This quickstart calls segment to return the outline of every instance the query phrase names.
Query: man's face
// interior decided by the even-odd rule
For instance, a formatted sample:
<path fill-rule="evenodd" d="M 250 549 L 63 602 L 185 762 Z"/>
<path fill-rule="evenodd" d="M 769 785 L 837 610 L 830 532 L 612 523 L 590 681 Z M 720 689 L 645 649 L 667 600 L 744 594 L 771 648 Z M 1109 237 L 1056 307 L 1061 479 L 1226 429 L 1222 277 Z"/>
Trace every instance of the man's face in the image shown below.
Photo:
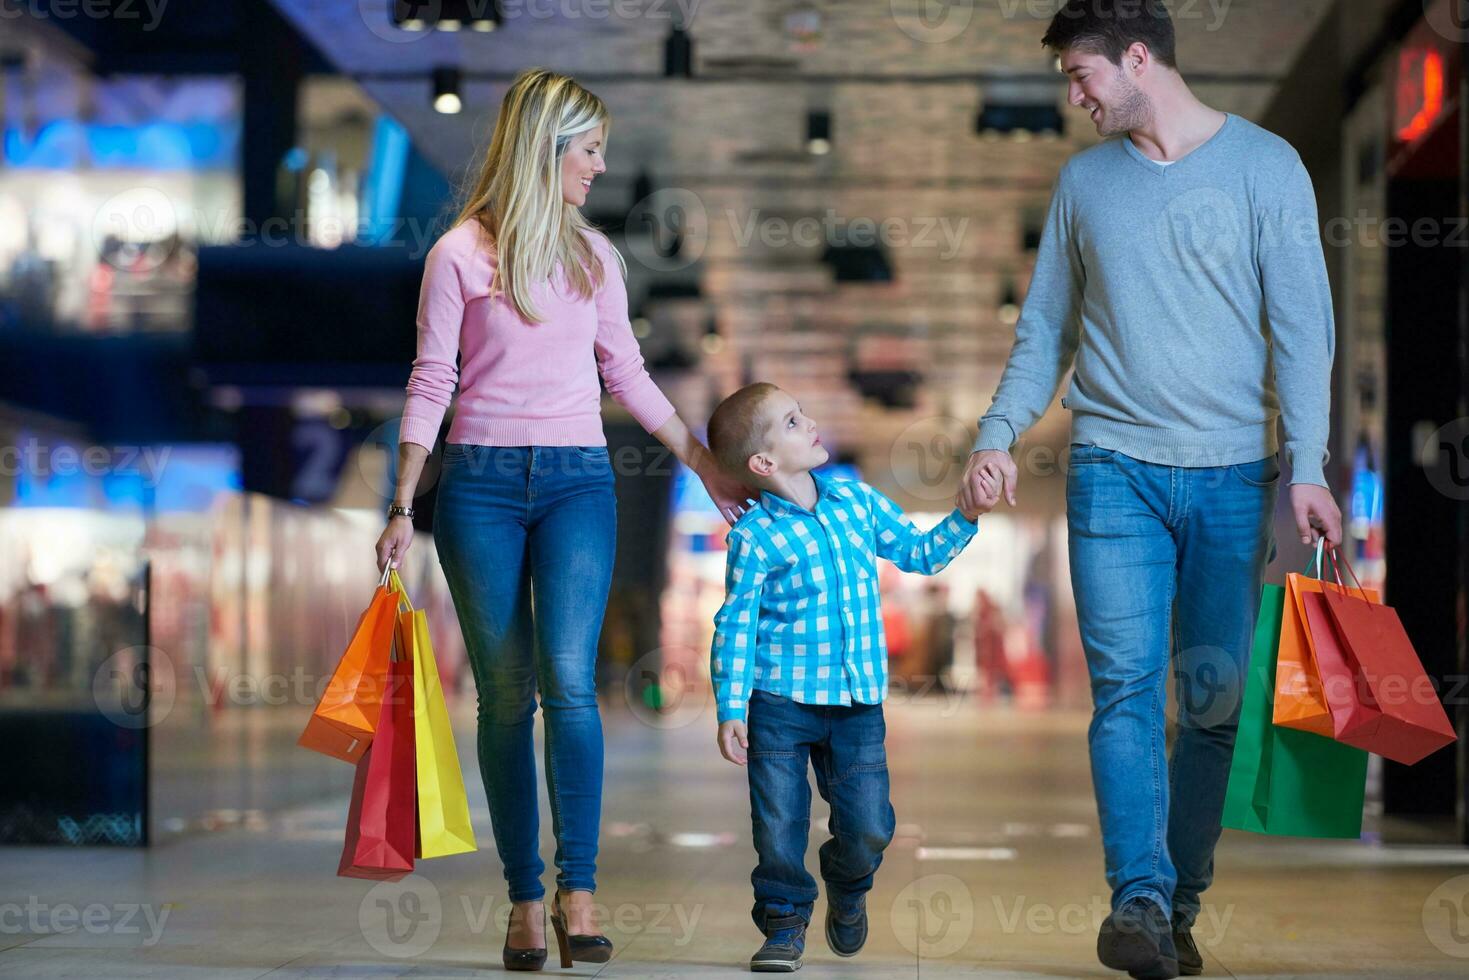
<path fill-rule="evenodd" d="M 776 391 L 766 398 L 761 407 L 762 418 L 766 425 L 766 449 L 760 454 L 770 465 L 770 473 L 797 473 L 812 470 L 826 463 L 830 458 L 830 454 L 820 440 L 814 420 L 804 415 L 795 399 L 784 391 Z"/>
<path fill-rule="evenodd" d="M 1138 128 L 1151 119 L 1151 102 L 1129 74 L 1129 66 L 1135 63 L 1133 50 L 1124 54 L 1121 65 L 1112 63 L 1105 55 L 1073 49 L 1061 53 L 1061 69 L 1069 78 L 1068 100 L 1070 104 L 1087 110 L 1100 136 L 1107 137 Z"/>

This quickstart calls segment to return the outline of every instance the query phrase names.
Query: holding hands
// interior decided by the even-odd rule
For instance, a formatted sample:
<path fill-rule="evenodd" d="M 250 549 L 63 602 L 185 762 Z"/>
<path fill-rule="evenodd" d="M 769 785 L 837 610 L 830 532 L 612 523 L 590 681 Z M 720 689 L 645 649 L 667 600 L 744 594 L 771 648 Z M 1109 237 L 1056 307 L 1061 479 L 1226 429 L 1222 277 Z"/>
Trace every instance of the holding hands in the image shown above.
<path fill-rule="evenodd" d="M 1018 469 L 1009 453 L 995 450 L 985 450 L 971 455 L 961 482 L 956 504 L 968 521 L 976 521 L 979 516 L 990 512 L 998 503 L 1002 493 L 1011 507 L 1015 506 Z"/>

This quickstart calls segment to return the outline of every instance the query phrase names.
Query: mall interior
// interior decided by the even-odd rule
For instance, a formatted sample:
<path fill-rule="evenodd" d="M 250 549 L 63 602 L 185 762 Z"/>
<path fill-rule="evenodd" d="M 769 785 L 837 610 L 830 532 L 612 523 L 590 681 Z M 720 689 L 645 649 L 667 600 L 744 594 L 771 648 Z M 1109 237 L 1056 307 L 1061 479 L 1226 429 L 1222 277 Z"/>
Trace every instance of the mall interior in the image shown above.
<path fill-rule="evenodd" d="M 403 583 L 427 618 L 464 774 L 478 851 L 420 862 L 408 879 L 375 883 L 336 875 L 355 769 L 296 743 L 377 582 L 374 548 L 391 498 L 423 263 L 485 151 L 500 103 L 517 72 L 540 65 L 573 75 L 610 107 L 607 164 L 583 211 L 625 257 L 630 323 L 652 378 L 695 427 L 739 385 L 768 380 L 796 393 L 832 453 L 831 472 L 867 480 L 925 528 L 945 517 L 1011 347 L 1059 168 L 1099 139 L 1040 40 L 1057 2 L 898 0 L 0 0 L 0 745 L 0 977 L 465 977 L 499 969 L 509 904 L 475 756 L 475 684 L 432 534 L 442 438 L 420 480 Z M 1469 976 L 1469 211 L 1469 21 L 1462 0 L 1172 0 L 1181 70 L 1199 98 L 1290 140 L 1313 178 L 1337 324 L 1328 479 L 1345 519 L 1344 555 L 1398 613 L 1460 739 L 1411 766 L 1369 755 L 1359 836 L 1321 840 L 1225 830 L 1195 933 L 1208 976 Z M 896 832 L 868 901 L 871 936 L 859 958 L 838 959 L 812 929 L 804 971 L 827 977 L 1104 977 L 1094 943 L 1109 900 L 1086 742 L 1092 702 L 1070 582 L 1065 507 L 1069 414 L 1058 400 L 1028 434 L 1018 502 L 983 517 L 973 543 L 938 576 L 910 575 L 883 561 L 879 577 L 891 670 L 885 713 Z M 741 975 L 759 938 L 747 915 L 753 854 L 746 776 L 718 755 L 708 653 L 725 584 L 725 522 L 699 482 L 609 397 L 602 418 L 616 468 L 618 548 L 596 667 L 607 760 L 596 903 L 616 956 L 561 973 L 615 978 Z M 1309 564 L 1282 492 L 1270 583 Z M 826 832 L 825 803 L 816 798 L 809 864 Z M 543 857 L 555 849 L 541 785 Z"/>

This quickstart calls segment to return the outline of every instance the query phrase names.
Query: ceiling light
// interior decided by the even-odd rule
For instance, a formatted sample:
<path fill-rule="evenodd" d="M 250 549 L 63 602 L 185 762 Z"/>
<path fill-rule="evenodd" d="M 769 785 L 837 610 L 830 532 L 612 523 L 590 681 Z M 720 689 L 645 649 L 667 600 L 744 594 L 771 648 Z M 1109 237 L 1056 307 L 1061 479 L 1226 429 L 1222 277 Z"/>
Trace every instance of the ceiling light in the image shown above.
<path fill-rule="evenodd" d="M 1013 280 L 1007 278 L 1000 305 L 998 309 L 998 318 L 1000 322 L 1008 326 L 1013 326 L 1017 324 L 1021 315 L 1021 309 Z"/>
<path fill-rule="evenodd" d="M 453 32 L 468 27 L 482 32 L 493 31 L 503 21 L 503 14 L 499 0 L 435 0 L 428 2 L 421 0 L 393 0 L 391 18 L 394 24 L 404 31 L 420 31 L 431 29 Z"/>
<path fill-rule="evenodd" d="M 685 28 L 680 24 L 674 24 L 665 43 L 665 77 L 680 77 L 689 78 L 693 76 L 693 41 Z"/>
<path fill-rule="evenodd" d="M 433 109 L 444 114 L 458 114 L 462 108 L 462 101 L 460 93 L 461 79 L 459 69 L 448 67 L 435 68 L 433 75 Z"/>
<path fill-rule="evenodd" d="M 814 110 L 807 113 L 807 150 L 811 155 L 820 156 L 830 153 L 832 146 L 832 121 L 831 112 L 824 110 Z"/>
<path fill-rule="evenodd" d="M 1037 104 L 997 102 L 987 102 L 976 119 L 976 132 L 985 137 L 1005 135 L 1018 140 L 1027 140 L 1036 135 L 1046 133 L 1058 135 L 1064 131 L 1064 118 L 1054 103 Z"/>

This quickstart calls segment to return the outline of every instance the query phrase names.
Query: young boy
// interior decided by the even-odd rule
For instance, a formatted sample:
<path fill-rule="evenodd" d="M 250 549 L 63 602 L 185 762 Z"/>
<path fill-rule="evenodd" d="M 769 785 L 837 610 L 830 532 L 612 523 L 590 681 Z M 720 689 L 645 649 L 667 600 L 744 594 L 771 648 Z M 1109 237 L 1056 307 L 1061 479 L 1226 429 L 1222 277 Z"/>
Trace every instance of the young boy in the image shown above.
<path fill-rule="evenodd" d="M 926 534 L 914 527 L 891 500 L 863 482 L 830 478 L 811 471 L 829 460 L 812 421 L 789 394 L 771 384 L 754 384 L 737 391 L 717 407 L 709 423 L 709 444 L 722 468 L 762 491 L 761 498 L 728 532 L 726 600 L 716 616 L 711 669 L 717 705 L 719 750 L 729 762 L 748 767 L 757 866 L 752 875 L 755 896 L 752 917 L 767 939 L 749 963 L 755 972 L 790 972 L 799 968 L 817 890 L 804 865 L 811 804 L 807 773 L 808 758 L 830 811 L 830 838 L 820 849 L 821 872 L 827 886 L 826 940 L 841 957 L 856 955 L 868 936 L 865 898 L 896 824 L 889 797 L 882 705 L 887 685 L 886 649 L 879 604 L 877 556 L 887 558 L 904 570 L 933 574 L 943 569 L 974 535 L 978 516 L 996 506 L 999 492 L 986 482 L 986 500 L 960 494 L 964 505 Z"/>

